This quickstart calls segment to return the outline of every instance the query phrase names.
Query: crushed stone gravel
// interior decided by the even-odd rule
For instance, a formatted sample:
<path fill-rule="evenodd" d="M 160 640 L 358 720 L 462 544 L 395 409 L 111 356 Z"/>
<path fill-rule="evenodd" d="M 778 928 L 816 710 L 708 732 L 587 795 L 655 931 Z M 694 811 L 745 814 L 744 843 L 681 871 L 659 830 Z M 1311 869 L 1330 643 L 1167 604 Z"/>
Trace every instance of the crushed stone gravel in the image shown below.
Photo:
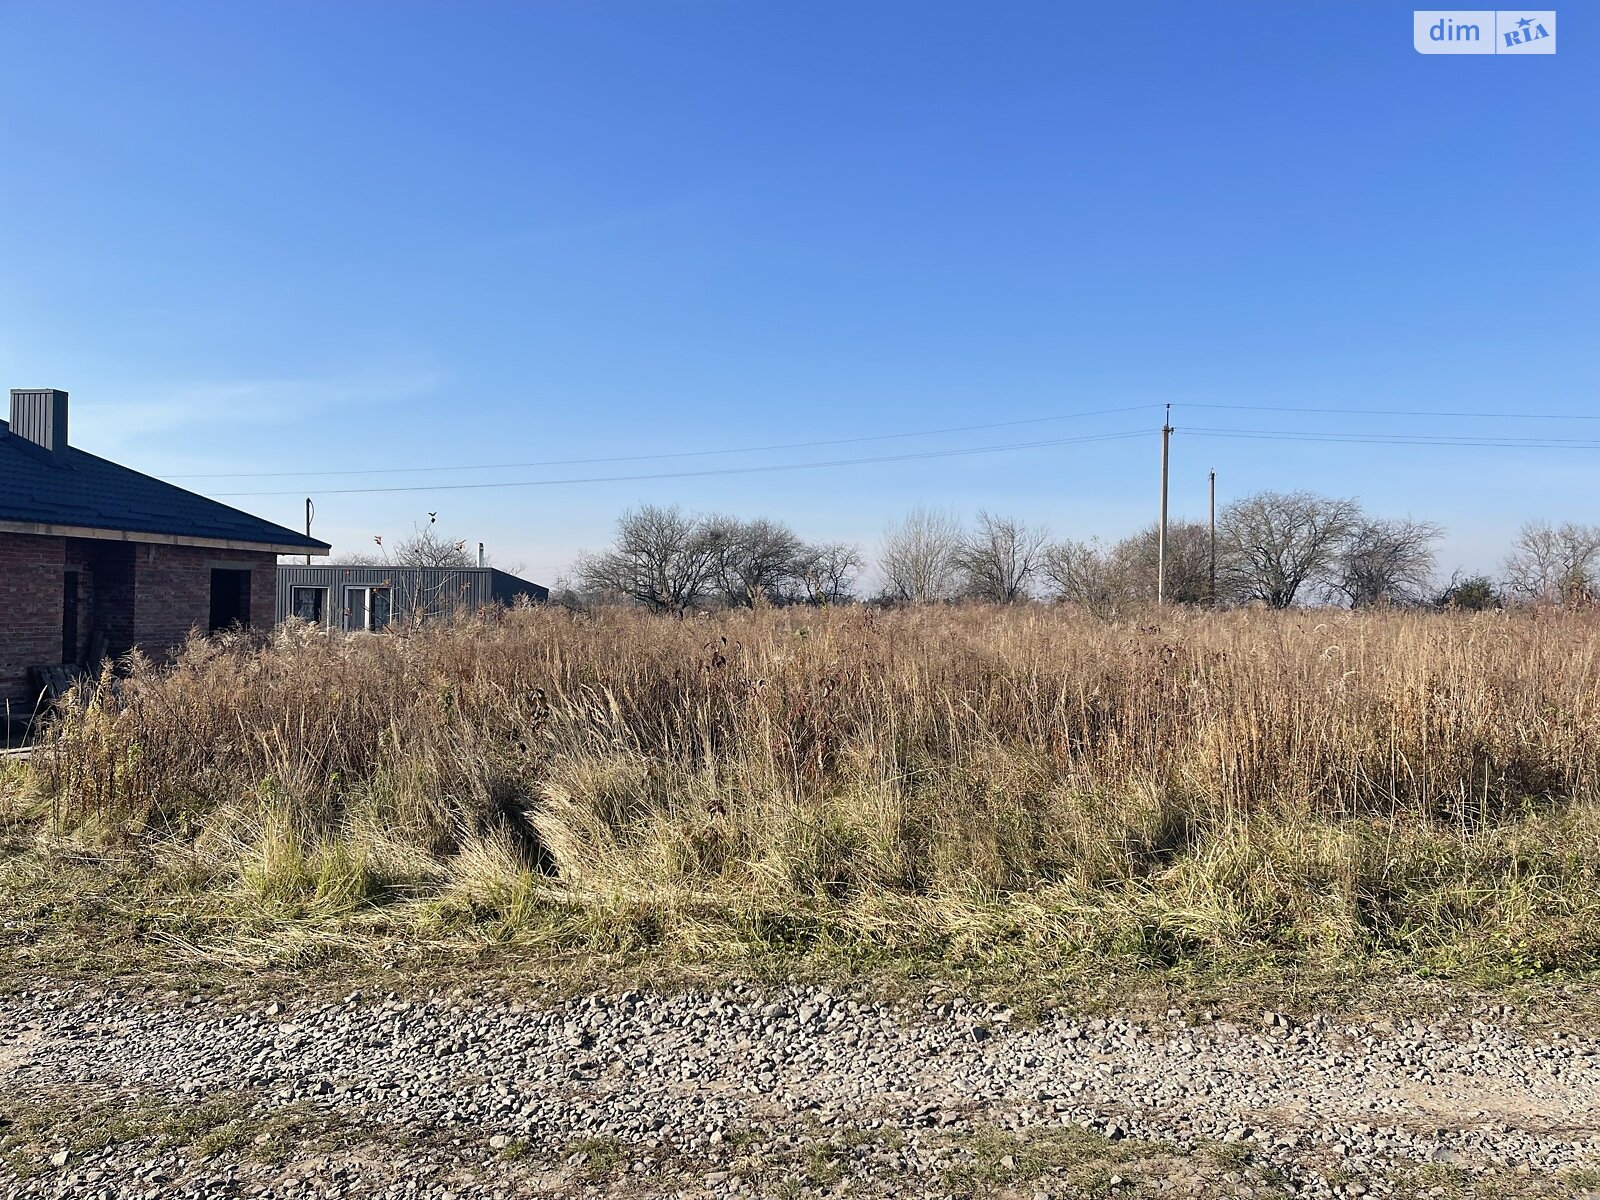
<path fill-rule="evenodd" d="M 1529 1034 L 1486 1014 L 1364 1025 L 1263 1013 L 1259 1023 L 1117 1020 L 1058 1014 L 1028 1025 L 1001 1008 L 950 1001 L 892 1006 L 809 986 L 765 991 L 739 984 L 700 993 L 623 992 L 545 1003 L 420 994 L 349 995 L 340 1002 L 283 996 L 268 1003 L 141 995 L 103 986 L 46 986 L 0 998 L 0 1096 L 8 1106 L 158 1103 L 179 1116 L 223 1096 L 238 1107 L 234 1129 L 270 1131 L 222 1149 L 201 1139 L 126 1138 L 43 1134 L 19 1143 L 17 1114 L 0 1117 L 0 1195 L 25 1200 L 67 1197 L 397 1197 L 849 1195 L 1075 1197 L 1129 1194 L 1346 1196 L 1394 1194 L 1445 1196 L 1451 1175 L 1560 1182 L 1575 1196 L 1600 1167 L 1600 1041 L 1568 1033 Z M 272 1143 L 273 1118 L 298 1114 L 297 1133 Z M 320 1141 L 306 1130 L 344 1130 Z"/>

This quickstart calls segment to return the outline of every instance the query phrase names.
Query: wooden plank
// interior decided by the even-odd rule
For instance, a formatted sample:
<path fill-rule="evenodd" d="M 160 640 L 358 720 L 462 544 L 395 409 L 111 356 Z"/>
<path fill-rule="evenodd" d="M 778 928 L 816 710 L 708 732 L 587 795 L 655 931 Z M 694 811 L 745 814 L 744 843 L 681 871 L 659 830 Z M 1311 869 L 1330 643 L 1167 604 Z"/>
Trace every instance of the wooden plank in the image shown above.
<path fill-rule="evenodd" d="M 83 674 L 82 669 L 75 664 L 59 664 L 44 666 L 34 666 L 31 671 L 48 697 L 52 701 L 60 701 Z"/>
<path fill-rule="evenodd" d="M 108 640 L 104 630 L 94 630 L 91 635 L 86 665 L 88 673 L 95 677 L 99 675 L 106 656 L 108 645 Z"/>

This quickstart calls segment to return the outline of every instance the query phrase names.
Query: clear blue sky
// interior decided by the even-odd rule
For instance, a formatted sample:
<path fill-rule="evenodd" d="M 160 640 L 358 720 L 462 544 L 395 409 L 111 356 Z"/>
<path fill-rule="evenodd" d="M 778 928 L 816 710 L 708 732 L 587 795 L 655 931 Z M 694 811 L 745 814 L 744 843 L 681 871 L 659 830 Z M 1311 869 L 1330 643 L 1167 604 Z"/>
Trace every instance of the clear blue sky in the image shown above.
<path fill-rule="evenodd" d="M 1562 8 L 1555 57 L 1423 57 L 1413 51 L 1410 6 L 1330 0 L 1197 4 L 662 2 L 535 3 L 5 4 L 0 14 L 0 360 L 5 386 L 56 386 L 72 392 L 75 443 L 162 476 L 382 468 L 642 455 L 888 434 L 1174 402 L 1174 512 L 1203 516 L 1207 467 L 1216 466 L 1222 499 L 1266 486 L 1359 495 L 1374 510 L 1435 518 L 1451 530 L 1444 566 L 1493 567 L 1524 518 L 1600 520 L 1600 452 L 1207 439 L 1196 428 L 1600 438 L 1600 423 L 1201 410 L 1195 404 L 1600 414 L 1600 70 L 1592 5 Z M 1117 536 L 1154 516 L 1159 408 L 1073 420 L 841 446 L 646 462 L 453 473 L 181 480 L 211 494 L 288 491 L 231 501 L 291 525 L 314 493 L 320 534 L 353 551 L 428 519 L 548 582 L 579 548 L 603 545 L 616 512 L 641 500 L 785 519 L 809 536 L 875 542 L 887 520 L 917 503 L 1016 513 L 1070 536 Z M 1129 430 L 1145 438 L 826 469 L 521 488 L 340 495 L 334 489 L 622 474 L 875 456 Z"/>

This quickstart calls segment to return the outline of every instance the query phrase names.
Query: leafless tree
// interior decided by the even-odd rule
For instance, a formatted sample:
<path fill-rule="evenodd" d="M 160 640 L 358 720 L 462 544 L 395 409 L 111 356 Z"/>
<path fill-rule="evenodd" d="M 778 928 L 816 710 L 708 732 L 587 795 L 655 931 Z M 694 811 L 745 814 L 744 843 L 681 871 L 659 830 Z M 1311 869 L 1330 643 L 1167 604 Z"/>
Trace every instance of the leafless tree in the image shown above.
<path fill-rule="evenodd" d="M 564 573 L 555 578 L 550 586 L 548 605 L 582 613 L 590 611 L 594 599 L 581 582 Z"/>
<path fill-rule="evenodd" d="M 807 602 L 813 604 L 838 604 L 852 599 L 855 583 L 865 564 L 860 547 L 846 543 L 826 543 L 805 547 L 798 564 L 798 575 Z"/>
<path fill-rule="evenodd" d="M 1165 597 L 1174 603 L 1201 605 L 1211 602 L 1209 528 L 1205 523 L 1183 520 L 1169 521 L 1166 551 Z M 1117 543 L 1111 553 L 1127 601 L 1152 602 L 1157 598 L 1161 559 L 1159 525 L 1152 524 Z"/>
<path fill-rule="evenodd" d="M 1361 510 L 1354 500 L 1325 497 L 1302 491 L 1290 493 L 1263 491 L 1231 503 L 1221 512 L 1218 524 L 1219 552 L 1227 561 L 1226 579 L 1236 599 L 1257 599 L 1276 609 L 1292 606 L 1308 585 L 1333 583 L 1344 547 L 1361 519 Z"/>
<path fill-rule="evenodd" d="M 1504 578 L 1506 591 L 1520 599 L 1543 603 L 1572 603 L 1595 598 L 1600 592 L 1600 526 L 1567 522 L 1555 528 L 1547 522 L 1535 522 L 1523 526 L 1505 563 Z"/>
<path fill-rule="evenodd" d="M 1087 542 L 1065 540 L 1045 546 L 1040 559 L 1040 573 L 1048 580 L 1055 598 L 1084 606 L 1102 615 L 1113 611 L 1126 600 L 1127 591 L 1121 568 L 1111 550 L 1097 540 Z"/>
<path fill-rule="evenodd" d="M 962 577 L 962 593 L 971 598 L 1011 604 L 1026 597 L 1048 539 L 1047 531 L 1012 518 L 1002 518 L 981 510 L 977 517 L 976 528 L 962 540 L 955 553 L 954 563 Z"/>
<path fill-rule="evenodd" d="M 476 555 L 468 550 L 465 540 L 453 540 L 441 534 L 436 525 L 430 524 L 416 529 L 411 537 L 404 539 L 395 546 L 388 560 L 391 565 L 413 567 L 433 567 L 456 568 L 475 565 Z"/>
<path fill-rule="evenodd" d="M 955 589 L 958 553 L 962 544 L 962 532 L 959 520 L 952 514 L 920 507 L 911 512 L 900 524 L 886 531 L 879 556 L 879 566 L 884 576 L 888 594 L 897 599 L 918 602 L 938 601 L 951 598 Z"/>
<path fill-rule="evenodd" d="M 1358 521 L 1345 542 L 1335 584 L 1353 607 L 1367 607 L 1382 603 L 1417 603 L 1425 598 L 1433 584 L 1437 540 L 1443 536 L 1443 529 L 1435 523 L 1408 519 L 1365 518 Z"/>
<path fill-rule="evenodd" d="M 750 607 L 761 601 L 777 604 L 795 601 L 799 598 L 801 561 L 806 545 L 791 529 L 781 523 L 765 519 L 742 521 L 730 518 L 715 518 L 709 523 L 717 542 L 717 579 L 725 602 L 731 607 Z"/>
<path fill-rule="evenodd" d="M 1055 597 L 1077 603 L 1104 614 L 1130 605 L 1150 603 L 1156 599 L 1160 558 L 1159 529 L 1154 523 L 1108 547 L 1097 540 L 1089 542 L 1063 541 L 1047 548 L 1041 561 L 1041 573 L 1052 583 Z M 1209 528 L 1203 523 L 1179 520 L 1168 523 L 1166 597 L 1176 603 L 1205 604 L 1211 600 L 1209 573 Z"/>
<path fill-rule="evenodd" d="M 343 564 L 372 566 L 461 568 L 475 565 L 476 555 L 467 549 L 466 541 L 452 539 L 440 532 L 436 525 L 431 524 L 414 527 L 412 536 L 391 544 L 385 544 L 379 536 L 374 538 L 374 550 L 340 555 L 338 561 Z"/>
<path fill-rule="evenodd" d="M 727 531 L 719 522 L 683 513 L 678 507 L 644 506 L 630 510 L 619 517 L 613 548 L 601 553 L 581 556 L 574 566 L 575 577 L 585 591 L 596 595 L 629 598 L 656 611 L 681 614 L 705 597 L 714 586 Z"/>

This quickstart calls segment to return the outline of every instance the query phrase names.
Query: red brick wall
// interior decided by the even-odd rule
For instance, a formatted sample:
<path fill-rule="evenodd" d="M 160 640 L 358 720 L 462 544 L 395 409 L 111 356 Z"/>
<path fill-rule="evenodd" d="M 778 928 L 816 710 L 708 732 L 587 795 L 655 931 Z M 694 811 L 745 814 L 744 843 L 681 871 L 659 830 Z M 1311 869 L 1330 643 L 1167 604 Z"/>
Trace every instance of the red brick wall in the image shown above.
<path fill-rule="evenodd" d="M 196 628 L 205 633 L 209 623 L 212 567 L 241 568 L 251 570 L 251 626 L 270 630 L 275 617 L 276 555 L 270 554 L 0 533 L 0 718 L 8 699 L 15 709 L 31 711 L 36 697 L 28 669 L 61 662 L 63 574 L 70 569 L 80 572 L 77 658 L 84 658 L 95 630 L 105 632 L 109 654 L 122 654 L 136 644 L 157 660 L 165 658 Z"/>
<path fill-rule="evenodd" d="M 134 644 L 134 559 L 138 548 L 135 544 L 96 540 L 83 543 L 93 571 L 94 605 L 91 627 L 106 634 L 107 653 L 114 656 L 126 653 Z"/>
<path fill-rule="evenodd" d="M 140 545 L 134 549 L 134 640 L 150 655 L 159 659 L 183 643 L 193 628 L 206 633 L 210 614 L 211 571 L 214 567 L 251 569 L 251 625 L 257 629 L 270 630 L 275 616 L 276 578 L 276 556 L 272 554 L 168 546 Z"/>
<path fill-rule="evenodd" d="M 0 533 L 0 706 L 7 700 L 31 713 L 34 698 L 28 674 L 29 667 L 56 663 L 60 660 L 62 576 L 65 560 L 63 539 Z"/>
<path fill-rule="evenodd" d="M 56 661 L 83 661 L 86 657 L 95 622 L 94 617 L 97 592 L 96 583 L 96 563 L 92 541 L 65 538 L 63 570 L 78 573 L 78 607 L 76 627 L 77 638 L 70 655 L 63 656 L 58 648 Z M 64 596 L 64 589 L 58 585 L 58 591 Z"/>
<path fill-rule="evenodd" d="M 277 568 L 278 556 L 274 553 L 246 555 L 253 564 L 251 587 L 251 627 L 262 632 L 269 632 L 274 628 L 277 618 Z"/>

